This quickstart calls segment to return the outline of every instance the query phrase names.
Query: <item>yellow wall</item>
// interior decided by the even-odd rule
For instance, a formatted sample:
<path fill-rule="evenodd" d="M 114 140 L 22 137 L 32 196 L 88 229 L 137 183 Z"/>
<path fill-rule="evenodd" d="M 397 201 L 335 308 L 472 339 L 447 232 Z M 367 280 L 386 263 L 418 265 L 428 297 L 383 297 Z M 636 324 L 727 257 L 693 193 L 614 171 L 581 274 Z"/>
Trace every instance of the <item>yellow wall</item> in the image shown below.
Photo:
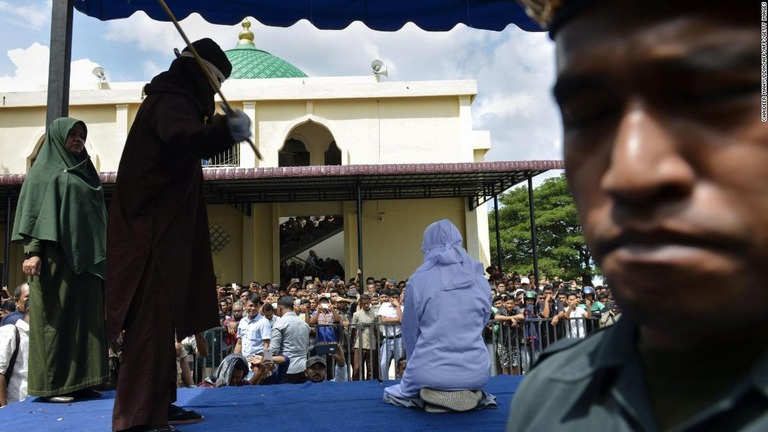
<path fill-rule="evenodd" d="M 366 276 L 385 277 L 401 280 L 409 277 L 422 261 L 421 245 L 424 229 L 431 223 L 446 218 L 452 221 L 466 238 L 466 200 L 462 198 L 454 199 L 390 200 L 363 202 L 363 232 L 364 272 Z M 243 283 L 252 280 L 275 282 L 279 280 L 279 250 L 278 225 L 280 217 L 326 214 L 342 214 L 344 218 L 345 270 L 347 279 L 353 277 L 358 267 L 357 238 L 357 220 L 356 203 L 352 201 L 340 202 L 319 202 L 252 205 L 252 214 L 249 218 L 227 207 L 226 213 L 242 219 L 244 239 L 242 246 L 242 262 L 240 267 L 229 261 L 232 257 L 224 252 L 214 256 L 217 274 L 221 271 L 227 274 L 242 269 L 242 277 L 236 280 Z M 209 211 L 211 223 L 217 222 L 223 227 L 226 222 L 221 218 L 222 206 L 210 206 Z"/>
<path fill-rule="evenodd" d="M 372 201 L 363 203 L 363 247 L 364 273 L 366 277 L 371 276 L 378 278 L 386 277 L 401 280 L 410 276 L 423 260 L 421 249 L 424 231 L 428 225 L 442 219 L 449 219 L 458 227 L 463 237 L 465 230 L 465 199 L 438 199 L 386 201 Z M 348 262 L 356 264 L 346 269 L 349 275 L 357 269 L 356 238 L 356 214 L 350 214 L 348 218 L 354 220 L 355 226 L 351 236 L 355 239 L 355 252 Z"/>
<path fill-rule="evenodd" d="M 2 110 L 0 117 L 0 160 L 0 174 L 19 174 L 27 172 L 27 158 L 34 150 L 41 137 L 45 134 L 45 111 L 38 109 L 23 108 L 11 110 Z"/>
<path fill-rule="evenodd" d="M 225 284 L 233 282 L 242 283 L 243 273 L 242 257 L 243 247 L 243 214 L 235 208 L 225 205 L 210 205 L 208 208 L 209 226 L 217 224 L 227 232 L 230 237 L 230 241 L 226 247 L 218 253 L 213 255 L 214 261 L 214 269 L 218 283 Z"/>
<path fill-rule="evenodd" d="M 274 245 L 279 245 L 276 217 L 274 210 L 275 204 L 260 204 L 252 206 L 252 214 L 251 218 L 245 218 L 244 223 L 252 227 L 253 237 L 253 242 L 243 245 L 251 253 L 243 255 L 244 280 L 249 282 L 255 280 L 263 284 L 267 282 L 274 282 L 279 281 L 279 251 Z"/>

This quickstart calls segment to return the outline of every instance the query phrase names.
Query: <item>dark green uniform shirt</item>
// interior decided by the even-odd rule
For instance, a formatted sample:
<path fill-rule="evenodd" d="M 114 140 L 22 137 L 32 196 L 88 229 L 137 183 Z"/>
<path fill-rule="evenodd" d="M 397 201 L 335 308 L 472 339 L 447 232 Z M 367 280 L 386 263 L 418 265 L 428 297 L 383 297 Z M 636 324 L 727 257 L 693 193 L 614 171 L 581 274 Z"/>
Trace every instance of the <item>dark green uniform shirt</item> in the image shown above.
<path fill-rule="evenodd" d="M 543 354 L 536 365 L 525 378 L 514 396 L 507 428 L 508 432 L 531 431 L 659 431 L 649 398 L 642 358 L 638 346 L 638 326 L 624 315 L 616 324 L 584 340 L 567 340 L 553 346 Z M 746 371 L 733 370 L 733 384 L 713 403 L 673 429 L 679 431 L 768 431 L 768 354 L 763 354 L 751 369 Z M 712 350 L 718 350 L 717 342 L 713 341 Z"/>

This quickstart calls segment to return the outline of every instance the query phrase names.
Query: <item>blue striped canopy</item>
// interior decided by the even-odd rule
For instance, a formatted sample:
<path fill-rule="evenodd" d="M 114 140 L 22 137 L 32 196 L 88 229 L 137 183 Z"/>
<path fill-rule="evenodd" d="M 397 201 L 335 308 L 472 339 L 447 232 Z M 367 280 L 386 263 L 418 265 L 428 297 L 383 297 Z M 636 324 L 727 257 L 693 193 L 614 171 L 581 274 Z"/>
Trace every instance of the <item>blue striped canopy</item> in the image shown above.
<path fill-rule="evenodd" d="M 358 20 L 371 29 L 383 31 L 397 31 L 410 21 L 426 31 L 448 31 L 460 23 L 472 28 L 500 31 L 513 24 L 526 31 L 540 31 L 539 26 L 527 17 L 523 9 L 513 0 L 165 0 L 177 19 L 182 19 L 193 13 L 197 13 L 210 23 L 231 25 L 241 22 L 244 17 L 253 17 L 261 23 L 269 26 L 288 27 L 303 19 L 307 20 L 319 29 L 343 29 Z M 138 11 L 143 11 L 154 20 L 169 21 L 163 9 L 156 0 L 75 0 L 75 9 L 87 15 L 102 20 L 108 20 L 128 17 Z"/>

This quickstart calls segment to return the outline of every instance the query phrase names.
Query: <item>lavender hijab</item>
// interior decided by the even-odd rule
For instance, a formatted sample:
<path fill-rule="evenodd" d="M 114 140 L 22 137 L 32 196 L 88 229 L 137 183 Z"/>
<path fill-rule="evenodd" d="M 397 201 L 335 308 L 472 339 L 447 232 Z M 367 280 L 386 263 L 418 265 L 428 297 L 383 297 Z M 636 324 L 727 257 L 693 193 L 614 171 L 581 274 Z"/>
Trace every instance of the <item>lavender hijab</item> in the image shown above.
<path fill-rule="evenodd" d="M 445 282 L 451 285 L 460 286 L 469 284 L 478 274 L 483 278 L 483 271 L 482 264 L 472 259 L 462 246 L 463 239 L 457 227 L 448 220 L 444 219 L 430 225 L 425 231 L 421 250 L 424 255 L 424 262 L 416 271 L 415 275 L 424 272 L 428 272 L 436 266 L 442 266 L 445 271 L 439 274 L 444 277 L 448 278 Z"/>
<path fill-rule="evenodd" d="M 462 246 L 462 238 L 457 228 L 448 219 L 432 223 L 425 231 L 422 247 L 424 262 L 409 279 L 405 295 L 402 328 L 403 339 L 407 357 L 407 367 L 400 383 L 385 389 L 385 393 L 400 398 L 417 397 L 421 388 L 429 388 L 441 390 L 479 390 L 486 384 L 489 376 L 489 355 L 482 338 L 482 331 L 490 316 L 490 286 L 484 275 L 483 266 L 469 256 Z"/>

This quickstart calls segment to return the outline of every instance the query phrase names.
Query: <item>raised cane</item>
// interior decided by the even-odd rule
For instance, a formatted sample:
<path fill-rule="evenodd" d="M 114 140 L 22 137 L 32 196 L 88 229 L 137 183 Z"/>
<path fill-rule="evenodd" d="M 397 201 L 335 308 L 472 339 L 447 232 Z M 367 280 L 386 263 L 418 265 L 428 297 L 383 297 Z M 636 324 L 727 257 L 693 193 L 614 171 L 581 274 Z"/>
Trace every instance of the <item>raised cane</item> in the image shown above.
<path fill-rule="evenodd" d="M 172 12 L 164 0 L 158 0 L 158 2 L 165 11 L 169 18 L 173 23 L 177 30 L 184 40 L 194 57 L 198 65 L 203 72 L 210 84 L 216 91 L 220 97 L 224 106 L 228 112 L 234 112 L 222 92 L 218 83 L 214 79 L 210 72 L 204 64 L 201 57 L 186 35 Z M 250 138 L 246 138 L 246 140 L 253 150 L 259 160 L 263 159 L 261 154 L 253 142 Z"/>

